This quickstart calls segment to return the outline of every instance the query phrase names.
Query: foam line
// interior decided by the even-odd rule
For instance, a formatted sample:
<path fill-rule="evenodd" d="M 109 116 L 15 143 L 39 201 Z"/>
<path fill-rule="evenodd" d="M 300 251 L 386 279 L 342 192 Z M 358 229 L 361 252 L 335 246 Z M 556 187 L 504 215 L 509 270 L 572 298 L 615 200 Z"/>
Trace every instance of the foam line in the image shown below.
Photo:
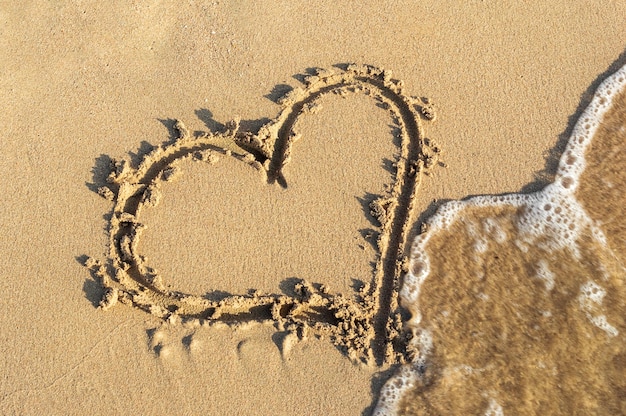
<path fill-rule="evenodd" d="M 606 237 L 575 197 L 581 175 L 585 169 L 585 154 L 605 116 L 613 104 L 614 98 L 626 88 L 626 65 L 601 83 L 588 106 L 577 121 L 559 163 L 554 182 L 538 192 L 531 194 L 514 194 L 498 196 L 480 196 L 464 200 L 445 203 L 426 223 L 426 231 L 415 239 L 412 245 L 409 269 L 400 291 L 402 302 L 412 313 L 412 317 L 406 324 L 407 331 L 422 332 L 419 305 L 420 289 L 431 273 L 430 261 L 426 247 L 431 238 L 452 225 L 466 209 L 474 207 L 508 207 L 517 208 L 520 215 L 516 225 L 519 233 L 518 247 L 523 251 L 533 246 L 546 250 L 567 250 L 576 258 L 580 256 L 578 242 L 583 232 L 588 232 L 596 242 L 605 245 Z M 418 338 L 414 338 L 413 348 L 423 354 L 417 354 L 414 362 L 403 366 L 394 377 L 388 380 L 381 392 L 379 402 L 374 414 L 397 414 L 402 397 L 420 377 L 420 369 L 423 364 L 424 354 L 428 349 Z M 593 308 L 601 303 L 604 292 L 592 282 L 581 288 L 580 303 L 591 323 L 603 330 L 610 337 L 617 336 L 617 329 L 608 323 L 605 315 L 592 314 Z M 551 272 L 539 264 L 538 276 L 543 279 L 547 290 L 552 290 L 554 284 Z M 502 411 L 492 406 L 487 414 L 502 414 Z"/>

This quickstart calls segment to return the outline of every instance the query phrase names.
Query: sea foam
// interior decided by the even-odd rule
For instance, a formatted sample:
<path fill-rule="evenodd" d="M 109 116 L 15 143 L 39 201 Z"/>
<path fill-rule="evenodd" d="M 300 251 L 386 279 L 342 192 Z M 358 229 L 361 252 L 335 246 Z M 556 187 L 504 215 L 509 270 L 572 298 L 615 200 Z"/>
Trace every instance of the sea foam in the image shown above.
<path fill-rule="evenodd" d="M 576 197 L 581 175 L 586 169 L 585 155 L 608 110 L 612 107 L 615 97 L 624 90 L 626 83 L 626 65 L 604 81 L 598 88 L 590 103 L 576 123 L 559 163 L 554 182 L 538 192 L 530 194 L 514 194 L 494 196 L 480 196 L 460 201 L 452 201 L 445 204 L 426 223 L 426 231 L 417 237 L 412 245 L 409 268 L 400 291 L 403 306 L 410 310 L 412 317 L 406 324 L 406 329 L 415 333 L 427 333 L 427 323 L 423 322 L 420 307 L 420 294 L 425 281 L 430 277 L 432 267 L 428 249 L 429 242 L 464 217 L 465 213 L 473 209 L 491 208 L 512 210 L 516 213 L 514 243 L 522 253 L 535 248 L 548 252 L 567 251 L 573 259 L 579 259 L 581 255 L 580 239 L 584 234 L 600 245 L 606 245 L 606 237 L 598 224 L 590 217 Z M 418 383 L 428 363 L 429 353 L 438 340 L 430 339 L 425 343 L 423 337 L 413 337 L 413 348 L 419 351 L 414 362 L 401 366 L 395 375 L 382 388 L 374 415 L 398 414 L 403 397 Z M 609 338 L 618 336 L 618 329 L 607 320 L 607 316 L 600 312 L 606 292 L 599 283 L 591 280 L 580 286 L 578 300 L 582 311 L 593 325 L 603 330 Z M 483 230 L 470 223 L 469 233 L 474 239 L 474 248 L 479 255 L 485 251 L 490 241 L 502 244 L 508 237 L 498 217 L 483 219 Z M 542 282 L 546 291 L 555 290 L 555 277 L 548 264 L 541 259 L 535 266 L 535 277 Z M 483 414 L 504 414 L 502 408 L 495 399 L 491 397 Z M 544 319 L 552 319 L 551 311 L 543 311 Z"/>

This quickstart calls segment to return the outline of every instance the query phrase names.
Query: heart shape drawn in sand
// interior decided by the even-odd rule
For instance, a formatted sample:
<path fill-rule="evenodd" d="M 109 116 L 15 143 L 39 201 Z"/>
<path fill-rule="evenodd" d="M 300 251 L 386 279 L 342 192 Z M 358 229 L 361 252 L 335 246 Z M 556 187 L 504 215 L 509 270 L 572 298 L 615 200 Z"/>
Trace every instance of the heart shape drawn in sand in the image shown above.
<path fill-rule="evenodd" d="M 228 123 L 226 131 L 193 137 L 179 120 L 175 126 L 179 136 L 172 143 L 156 148 L 145 156 L 136 169 L 126 161 L 116 162 L 107 180 L 109 184 L 99 189 L 99 194 L 115 202 L 109 225 L 109 251 L 106 263 L 88 257 L 85 264 L 105 289 L 100 306 L 104 310 L 119 302 L 132 305 L 166 320 L 199 320 L 209 324 L 221 322 L 230 325 L 240 325 L 246 322 L 274 322 L 277 329 L 303 340 L 308 334 L 327 336 L 353 360 L 378 363 L 410 361 L 397 298 L 400 277 L 403 272 L 405 251 L 415 199 L 423 175 L 435 163 L 439 149 L 424 138 L 420 119 L 432 120 L 435 112 L 428 100 L 404 95 L 402 82 L 391 78 L 390 72 L 366 65 L 350 65 L 328 70 L 316 70 L 304 77 L 305 87 L 292 90 L 278 102 L 284 107 L 277 117 L 260 128 L 258 133 L 240 132 L 238 122 Z M 318 100 L 330 93 L 345 94 L 357 91 L 373 97 L 381 107 L 389 110 L 400 131 L 400 151 L 390 195 L 376 200 L 370 205 L 372 214 L 380 223 L 377 257 L 372 281 L 351 297 L 332 293 L 322 284 L 301 281 L 295 286 L 294 295 L 250 293 L 217 298 L 209 292 L 202 297 L 168 289 L 163 277 L 147 264 L 145 257 L 138 253 L 138 244 L 143 226 L 140 221 L 141 210 L 159 203 L 162 182 L 171 180 L 177 173 L 176 162 L 191 158 L 210 162 L 219 154 L 233 157 L 256 168 L 268 183 L 287 186 L 282 169 L 289 162 L 293 144 L 299 136 L 292 132 L 298 117 L 314 108 Z"/>

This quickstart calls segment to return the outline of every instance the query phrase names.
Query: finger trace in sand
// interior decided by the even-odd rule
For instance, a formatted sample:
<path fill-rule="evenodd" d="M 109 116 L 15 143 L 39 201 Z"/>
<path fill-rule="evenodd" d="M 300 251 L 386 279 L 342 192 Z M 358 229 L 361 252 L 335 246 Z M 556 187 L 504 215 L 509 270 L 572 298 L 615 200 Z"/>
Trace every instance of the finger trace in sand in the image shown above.
<path fill-rule="evenodd" d="M 390 72 L 369 66 L 349 65 L 343 69 L 319 70 L 304 79 L 304 87 L 291 90 L 280 102 L 284 107 L 278 116 L 255 133 L 240 131 L 238 121 L 229 122 L 226 131 L 193 137 L 180 121 L 176 123 L 177 138 L 173 143 L 153 149 L 135 169 L 126 161 L 117 162 L 109 178 L 110 186 L 98 190 L 102 196 L 115 202 L 109 226 L 109 253 L 106 264 L 90 258 L 85 264 L 101 282 L 106 291 L 100 306 L 106 310 L 118 302 L 132 305 L 166 320 L 197 319 L 208 325 L 215 323 L 235 326 L 250 322 L 272 322 L 281 331 L 289 331 L 301 339 L 308 333 L 320 336 L 327 336 L 353 360 L 368 363 L 405 362 L 406 342 L 402 329 L 397 297 L 404 250 L 421 176 L 436 160 L 439 149 L 425 144 L 420 118 L 432 120 L 435 114 L 431 103 L 404 94 L 402 82 L 392 79 Z M 318 100 L 328 93 L 346 94 L 357 92 L 370 95 L 391 112 L 400 127 L 401 149 L 390 197 L 372 204 L 373 212 L 381 223 L 377 261 L 372 282 L 352 297 L 329 293 L 324 285 L 303 281 L 296 286 L 296 296 L 252 293 L 229 296 L 218 301 L 209 296 L 197 296 L 168 289 L 164 278 L 149 266 L 137 249 L 143 227 L 140 219 L 142 209 L 157 205 L 160 199 L 162 182 L 174 180 L 178 174 L 177 162 L 190 158 L 214 164 L 221 157 L 234 157 L 256 169 L 271 184 L 287 185 L 284 167 L 289 163 L 293 145 L 299 136 L 292 130 L 299 116 L 315 110 Z"/>
<path fill-rule="evenodd" d="M 414 333 L 411 347 L 416 352 L 414 362 L 404 366 L 385 384 L 375 414 L 597 414 L 610 415 L 626 413 L 626 320 L 625 215 L 626 157 L 626 65 L 604 81 L 577 122 L 560 161 L 554 182 L 537 193 L 476 197 L 444 204 L 427 223 L 427 230 L 416 238 L 412 246 L 409 268 L 400 292 L 403 303 L 413 314 L 406 328 Z"/>

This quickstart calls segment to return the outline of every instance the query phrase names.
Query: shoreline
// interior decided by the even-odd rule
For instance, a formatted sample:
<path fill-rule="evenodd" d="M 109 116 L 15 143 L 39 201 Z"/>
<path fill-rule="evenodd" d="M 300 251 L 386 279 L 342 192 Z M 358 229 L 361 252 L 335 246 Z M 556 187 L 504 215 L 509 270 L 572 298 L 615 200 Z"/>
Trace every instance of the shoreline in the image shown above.
<path fill-rule="evenodd" d="M 0 208 L 4 233 L 0 312 L 5 319 L 1 345 L 3 356 L 0 407 L 5 414 L 131 413 L 138 407 L 151 414 L 371 414 L 391 367 L 352 363 L 327 337 L 299 342 L 297 327 L 277 334 L 273 325 L 207 328 L 190 322 L 173 325 L 126 305 L 103 312 L 96 308 L 104 292 L 83 265 L 85 253 L 103 260 L 109 251 L 107 230 L 111 203 L 94 192 L 110 158 L 138 160 L 148 147 L 173 138 L 174 119 L 185 120 L 190 135 L 216 129 L 239 117 L 242 131 L 258 129 L 280 110 L 272 98 L 300 83 L 293 75 L 309 68 L 326 68 L 344 62 L 364 62 L 393 70 L 393 78 L 404 80 L 403 93 L 429 98 L 438 119 L 424 123 L 424 136 L 442 149 L 438 159 L 446 165 L 423 177 L 414 208 L 415 220 L 404 224 L 405 240 L 411 241 L 425 221 L 443 201 L 535 189 L 551 175 L 536 175 L 551 167 L 544 154 L 558 147 L 603 77 L 625 63 L 626 5 L 600 4 L 591 9 L 582 1 L 526 5 L 471 2 L 465 4 L 400 2 L 383 6 L 364 4 L 356 8 L 329 3 L 240 3 L 223 0 L 201 4 L 118 2 L 106 5 L 35 2 L 2 8 L 5 58 L 0 60 L 3 135 L 0 191 L 5 195 Z M 329 285 L 332 294 L 354 294 L 375 270 L 377 233 L 369 203 L 391 191 L 396 127 L 386 110 L 359 96 L 328 96 L 317 113 L 299 120 L 296 127 L 302 136 L 284 173 L 288 188 L 266 186 L 254 169 L 221 153 L 216 164 L 188 161 L 180 180 L 168 184 L 159 207 L 144 212 L 147 226 L 141 248 L 182 293 L 202 294 L 205 287 L 248 296 L 248 288 L 276 294 L 295 289 L 295 278 Z M 269 271 L 273 263 L 284 272 L 279 278 Z"/>

